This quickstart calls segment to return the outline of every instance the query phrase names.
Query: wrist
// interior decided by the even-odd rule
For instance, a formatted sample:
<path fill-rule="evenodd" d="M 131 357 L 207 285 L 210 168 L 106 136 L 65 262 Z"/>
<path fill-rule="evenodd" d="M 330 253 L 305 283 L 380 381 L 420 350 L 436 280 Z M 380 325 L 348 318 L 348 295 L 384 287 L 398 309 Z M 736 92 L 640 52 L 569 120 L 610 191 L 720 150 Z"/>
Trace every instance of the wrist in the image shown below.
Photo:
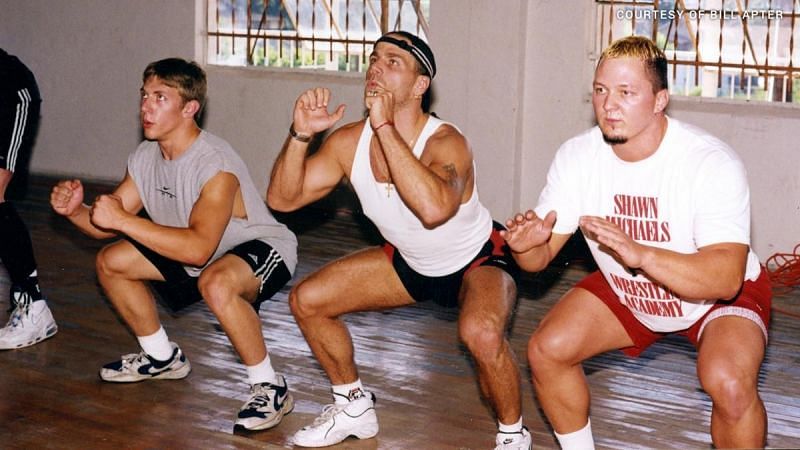
<path fill-rule="evenodd" d="M 297 132 L 294 127 L 294 123 L 292 123 L 289 129 L 289 133 L 292 139 L 305 143 L 309 143 L 312 139 L 313 135 L 310 134 L 300 133 Z"/>
<path fill-rule="evenodd" d="M 373 132 L 376 132 L 383 127 L 388 125 L 393 127 L 394 125 L 393 121 L 387 120 L 378 125 L 373 127 Z"/>

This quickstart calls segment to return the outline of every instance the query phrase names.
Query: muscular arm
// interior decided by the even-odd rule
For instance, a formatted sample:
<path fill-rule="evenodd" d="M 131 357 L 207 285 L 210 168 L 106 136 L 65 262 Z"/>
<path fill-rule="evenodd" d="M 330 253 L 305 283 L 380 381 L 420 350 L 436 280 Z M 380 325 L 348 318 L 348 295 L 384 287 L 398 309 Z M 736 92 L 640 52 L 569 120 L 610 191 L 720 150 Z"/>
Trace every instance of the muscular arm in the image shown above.
<path fill-rule="evenodd" d="M 665 286 L 686 300 L 729 299 L 736 295 L 744 279 L 749 246 L 738 243 L 718 243 L 701 248 L 695 253 L 687 254 L 645 245 L 634 241 L 614 224 L 601 218 L 585 216 L 580 219 L 581 227 L 590 238 L 595 239 L 617 255 L 620 262 L 630 268 L 641 270 L 651 278 Z"/>
<path fill-rule="evenodd" d="M 472 156 L 465 138 L 449 124 L 440 127 L 428 141 L 420 159 L 416 158 L 394 127 L 388 126 L 381 127 L 376 134 L 387 162 L 392 179 L 403 201 L 427 228 L 433 228 L 445 222 L 455 215 L 462 201 L 468 180 L 472 180 Z"/>
<path fill-rule="evenodd" d="M 214 176 L 205 184 L 197 201 L 194 205 L 190 214 L 188 227 L 184 228 L 171 227 L 157 224 L 147 219 L 126 213 L 115 217 L 114 212 L 104 206 L 95 205 L 92 220 L 101 226 L 116 230 L 127 235 L 161 255 L 188 265 L 203 266 L 213 255 L 231 218 L 234 201 L 239 185 L 236 176 L 227 172 L 220 172 Z"/>
<path fill-rule="evenodd" d="M 274 164 L 267 192 L 267 202 L 271 208 L 281 211 L 293 211 L 321 198 L 334 189 L 346 173 L 339 157 L 339 152 L 348 149 L 355 150 L 355 142 L 348 148 L 347 137 L 353 134 L 348 131 L 336 130 L 323 144 L 319 151 L 307 157 L 309 143 L 288 136 Z M 315 134 L 328 129 L 341 119 L 345 109 L 345 105 L 340 105 L 332 113 L 328 111 L 331 94 L 328 88 L 317 87 L 303 92 L 296 100 L 293 113 L 293 129 L 300 135 L 311 139 Z M 351 130 L 346 125 L 344 130 Z"/>
<path fill-rule="evenodd" d="M 98 239 L 105 239 L 117 236 L 116 232 L 99 228 L 91 222 L 91 207 L 83 202 L 83 186 L 79 180 L 65 180 L 55 186 L 51 194 L 51 205 L 56 212 L 68 218 L 80 231 L 89 236 Z M 111 194 L 120 199 L 123 210 L 132 215 L 136 215 L 142 208 L 142 203 L 135 185 L 127 172 L 125 177 Z"/>
<path fill-rule="evenodd" d="M 334 132 L 323 144 L 319 151 L 307 158 L 308 144 L 289 137 L 285 141 L 284 145 L 274 164 L 267 192 L 267 201 L 270 207 L 279 211 L 293 211 L 322 198 L 334 189 L 345 174 L 336 154 L 337 147 L 345 145 L 341 133 Z"/>

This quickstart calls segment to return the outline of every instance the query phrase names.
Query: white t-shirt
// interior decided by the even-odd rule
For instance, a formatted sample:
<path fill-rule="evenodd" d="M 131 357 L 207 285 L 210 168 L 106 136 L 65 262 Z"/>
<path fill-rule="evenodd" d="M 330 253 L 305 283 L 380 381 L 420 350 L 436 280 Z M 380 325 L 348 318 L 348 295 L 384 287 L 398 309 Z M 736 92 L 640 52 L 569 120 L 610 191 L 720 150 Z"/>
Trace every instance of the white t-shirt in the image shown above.
<path fill-rule="evenodd" d="M 569 140 L 559 149 L 549 170 L 546 186 L 540 196 L 535 212 L 541 218 L 553 209 L 558 213 L 553 233 L 570 234 L 576 231 L 580 217 L 585 215 L 598 216 L 615 222 L 638 243 L 686 254 L 696 253 L 699 248 L 718 243 L 750 243 L 750 214 L 749 189 L 743 164 L 733 150 L 724 143 L 696 127 L 668 118 L 667 131 L 657 151 L 646 159 L 636 162 L 627 162 L 618 158 L 603 138 L 599 127 L 595 127 Z M 672 332 L 688 328 L 708 311 L 717 299 L 684 301 L 674 293 L 640 274 L 634 276 L 600 247 L 596 241 L 585 239 L 602 273 L 621 301 L 649 329 L 659 332 Z M 748 255 L 745 280 L 756 280 L 761 270 L 757 256 L 750 250 Z"/>

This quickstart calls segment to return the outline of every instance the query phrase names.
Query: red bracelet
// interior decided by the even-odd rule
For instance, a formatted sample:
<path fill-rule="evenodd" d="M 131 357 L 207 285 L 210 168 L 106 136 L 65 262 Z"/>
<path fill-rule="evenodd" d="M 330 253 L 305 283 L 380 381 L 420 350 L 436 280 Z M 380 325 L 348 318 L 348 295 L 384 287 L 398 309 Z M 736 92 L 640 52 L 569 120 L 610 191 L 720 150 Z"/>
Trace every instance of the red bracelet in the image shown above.
<path fill-rule="evenodd" d="M 389 125 L 394 126 L 394 122 L 388 120 L 373 128 L 373 131 L 376 132 L 382 127 L 386 125 Z"/>

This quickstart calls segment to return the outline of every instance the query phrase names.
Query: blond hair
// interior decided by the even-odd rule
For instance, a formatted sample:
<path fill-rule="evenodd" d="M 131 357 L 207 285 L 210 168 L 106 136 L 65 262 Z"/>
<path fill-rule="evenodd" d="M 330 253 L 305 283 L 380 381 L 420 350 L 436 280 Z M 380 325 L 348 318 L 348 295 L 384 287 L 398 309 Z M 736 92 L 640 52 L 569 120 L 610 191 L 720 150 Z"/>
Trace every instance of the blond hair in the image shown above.
<path fill-rule="evenodd" d="M 667 61 L 665 54 L 654 42 L 649 39 L 639 36 L 629 36 L 615 41 L 603 51 L 599 60 L 598 67 L 605 59 L 628 58 L 632 58 L 640 60 L 644 63 L 645 69 L 651 81 L 653 92 L 655 93 L 668 88 Z"/>

